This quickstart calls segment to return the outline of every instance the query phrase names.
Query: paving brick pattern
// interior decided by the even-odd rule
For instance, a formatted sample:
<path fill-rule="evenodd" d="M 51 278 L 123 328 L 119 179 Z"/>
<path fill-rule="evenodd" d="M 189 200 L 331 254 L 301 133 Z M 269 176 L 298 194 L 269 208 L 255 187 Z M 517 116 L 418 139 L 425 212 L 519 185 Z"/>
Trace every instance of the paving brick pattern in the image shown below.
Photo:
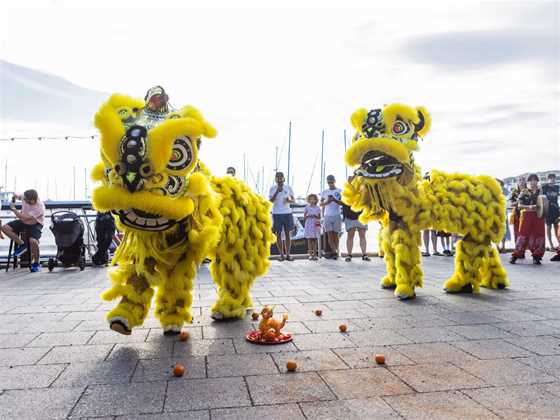
<path fill-rule="evenodd" d="M 210 318 L 210 307 L 217 295 L 206 266 L 201 267 L 193 294 L 193 321 L 188 342 L 163 336 L 160 324 L 151 313 L 144 325 L 127 338 L 108 330 L 104 317 L 113 304 L 101 301 L 99 294 L 108 284 L 106 269 L 87 269 L 83 272 L 72 269 L 32 274 L 25 269 L 0 273 L 0 419 L 75 419 L 86 418 L 151 420 L 270 419 L 493 419 L 560 418 L 560 264 L 548 263 L 549 253 L 540 268 L 523 262 L 513 267 L 506 263 L 512 287 L 504 291 L 483 290 L 480 296 L 445 294 L 440 288 L 453 269 L 452 259 L 432 257 L 424 261 L 425 285 L 411 302 L 399 302 L 377 285 L 385 270 L 382 260 L 376 258 L 369 262 L 319 261 L 273 262 L 267 275 L 257 281 L 252 292 L 257 311 L 265 304 L 274 304 L 277 317 L 286 312 L 290 316 L 286 329 L 294 334 L 293 343 L 277 346 L 256 346 L 245 341 L 244 334 L 255 325 L 248 314 L 245 320 L 217 323 Z M 182 378 L 172 378 L 172 368 L 177 361 L 187 367 Z M 297 373 L 286 372 L 286 361 L 293 359 L 298 363 Z M 377 365 L 373 359 L 376 352 L 386 355 L 386 365 Z M 340 323 L 348 326 L 345 334 L 338 331 Z M 323 309 L 322 317 L 315 316 L 314 309 Z"/>

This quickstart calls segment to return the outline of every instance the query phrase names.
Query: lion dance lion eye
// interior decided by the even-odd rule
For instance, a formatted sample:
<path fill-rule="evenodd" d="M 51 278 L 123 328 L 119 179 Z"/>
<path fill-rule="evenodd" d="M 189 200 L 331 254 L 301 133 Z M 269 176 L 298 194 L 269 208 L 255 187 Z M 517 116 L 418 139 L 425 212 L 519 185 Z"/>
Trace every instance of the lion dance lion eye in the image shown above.
<path fill-rule="evenodd" d="M 167 168 L 171 170 L 178 171 L 182 170 L 190 166 L 194 159 L 194 153 L 192 143 L 189 137 L 180 137 L 175 140 L 171 157 L 168 163 Z"/>
<path fill-rule="evenodd" d="M 406 134 L 409 130 L 408 126 L 405 122 L 401 121 L 396 121 L 393 126 L 392 129 L 393 134 L 398 135 L 402 135 Z"/>
<path fill-rule="evenodd" d="M 171 195 L 176 195 L 182 191 L 184 186 L 184 182 L 182 177 L 174 176 L 168 176 L 168 181 L 165 187 L 165 190 Z"/>

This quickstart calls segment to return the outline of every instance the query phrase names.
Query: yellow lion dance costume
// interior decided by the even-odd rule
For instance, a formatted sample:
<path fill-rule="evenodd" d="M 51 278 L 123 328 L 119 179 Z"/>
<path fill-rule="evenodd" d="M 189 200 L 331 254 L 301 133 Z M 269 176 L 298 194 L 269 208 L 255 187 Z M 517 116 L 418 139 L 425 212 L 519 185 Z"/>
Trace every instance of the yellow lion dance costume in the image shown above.
<path fill-rule="evenodd" d="M 493 243 L 499 242 L 503 236 L 505 225 L 505 199 L 498 183 L 490 176 L 472 176 L 458 173 L 450 174 L 434 170 L 426 180 L 422 179 L 420 169 L 414 162 L 413 151 L 417 150 L 418 139 L 429 131 L 431 124 L 430 116 L 424 107 L 413 108 L 402 104 L 390 104 L 381 109 L 367 110 L 362 108 L 356 111 L 350 119 L 357 132 L 345 156 L 346 163 L 356 169 L 351 182 L 345 185 L 342 199 L 356 211 L 363 211 L 359 221 L 366 223 L 372 220 L 380 220 L 383 224 L 381 241 L 388 274 L 381 280 L 381 287 L 390 289 L 395 288 L 395 296 L 403 300 L 415 297 L 415 287 L 421 287 L 423 275 L 420 265 L 420 231 L 428 228 L 462 235 L 463 239 L 458 242 L 454 274 L 444 283 L 444 288 L 448 293 L 467 292 L 479 293 L 479 286 L 502 289 L 508 286 L 507 276 Z"/>
<path fill-rule="evenodd" d="M 194 107 L 188 106 L 178 111 L 168 111 L 164 88 L 156 87 L 149 91 L 144 101 L 118 94 L 113 94 L 95 115 L 95 124 L 101 135 L 101 162 L 93 171 L 93 179 L 102 183 L 93 192 L 94 207 L 100 211 L 110 211 L 116 216 L 118 228 L 124 232 L 124 238 L 113 259 L 113 264 L 119 265 L 110 271 L 112 287 L 101 295 L 106 300 L 122 299 L 107 316 L 111 329 L 127 335 L 144 321 L 155 293 L 155 313 L 166 334 L 177 334 L 185 322 L 191 322 L 192 287 L 197 268 L 206 256 L 212 259 L 210 270 L 218 291 L 218 298 L 212 308 L 212 316 L 216 319 L 241 317 L 252 304 L 250 289 L 254 279 L 267 271 L 270 245 L 273 240 L 268 202 L 252 192 L 245 184 L 231 177 L 213 178 L 198 159 L 201 137 L 212 138 L 217 132 Z"/>

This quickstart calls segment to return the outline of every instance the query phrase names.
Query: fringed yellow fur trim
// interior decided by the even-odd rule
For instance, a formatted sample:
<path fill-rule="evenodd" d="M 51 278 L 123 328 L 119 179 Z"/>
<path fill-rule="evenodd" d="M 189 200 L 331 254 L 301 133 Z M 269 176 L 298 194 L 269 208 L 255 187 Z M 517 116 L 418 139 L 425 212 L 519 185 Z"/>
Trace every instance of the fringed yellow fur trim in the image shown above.
<path fill-rule="evenodd" d="M 408 163 L 410 159 L 410 150 L 401 143 L 391 138 L 380 137 L 378 138 L 362 138 L 353 143 L 351 147 L 345 152 L 345 161 L 349 166 L 354 167 L 361 165 L 363 156 L 369 151 L 374 150 L 378 151 L 393 157 L 402 163 Z"/>
<path fill-rule="evenodd" d="M 359 131 L 361 131 L 366 119 L 368 114 L 368 110 L 365 108 L 361 108 L 357 110 L 351 115 L 351 121 L 352 127 Z"/>
<path fill-rule="evenodd" d="M 100 211 L 123 210 L 127 210 L 133 208 L 138 208 L 151 213 L 160 214 L 173 219 L 181 219 L 193 213 L 194 209 L 194 204 L 192 199 L 188 197 L 184 197 L 179 199 L 175 199 L 165 196 L 157 197 L 153 194 L 147 191 L 131 193 L 127 190 L 123 188 L 110 187 L 103 185 L 96 188 L 93 192 L 92 199 L 95 209 Z"/>
<path fill-rule="evenodd" d="M 102 163 L 98 163 L 92 168 L 90 176 L 93 181 L 101 182 L 104 180 L 105 176 L 105 165 Z"/>
<path fill-rule="evenodd" d="M 180 110 L 180 114 L 184 117 L 188 118 L 192 118 L 198 121 L 201 125 L 202 135 L 207 138 L 214 138 L 217 134 L 216 129 L 205 119 L 200 111 L 196 108 L 190 105 L 188 105 Z"/>

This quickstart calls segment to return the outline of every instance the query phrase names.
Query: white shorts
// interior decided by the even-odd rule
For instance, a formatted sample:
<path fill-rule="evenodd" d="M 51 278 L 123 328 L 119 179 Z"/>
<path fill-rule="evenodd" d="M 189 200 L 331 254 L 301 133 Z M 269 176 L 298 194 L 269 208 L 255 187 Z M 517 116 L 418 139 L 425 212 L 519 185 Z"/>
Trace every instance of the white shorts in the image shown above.
<path fill-rule="evenodd" d="M 353 229 L 367 230 L 368 226 L 359 222 L 359 220 L 345 219 L 344 220 L 345 228 L 347 232 Z"/>
<path fill-rule="evenodd" d="M 341 231 L 342 224 L 341 217 L 338 215 L 335 215 L 331 216 L 325 216 L 324 219 L 323 223 L 324 231 L 327 232 L 335 232 L 340 233 Z"/>

